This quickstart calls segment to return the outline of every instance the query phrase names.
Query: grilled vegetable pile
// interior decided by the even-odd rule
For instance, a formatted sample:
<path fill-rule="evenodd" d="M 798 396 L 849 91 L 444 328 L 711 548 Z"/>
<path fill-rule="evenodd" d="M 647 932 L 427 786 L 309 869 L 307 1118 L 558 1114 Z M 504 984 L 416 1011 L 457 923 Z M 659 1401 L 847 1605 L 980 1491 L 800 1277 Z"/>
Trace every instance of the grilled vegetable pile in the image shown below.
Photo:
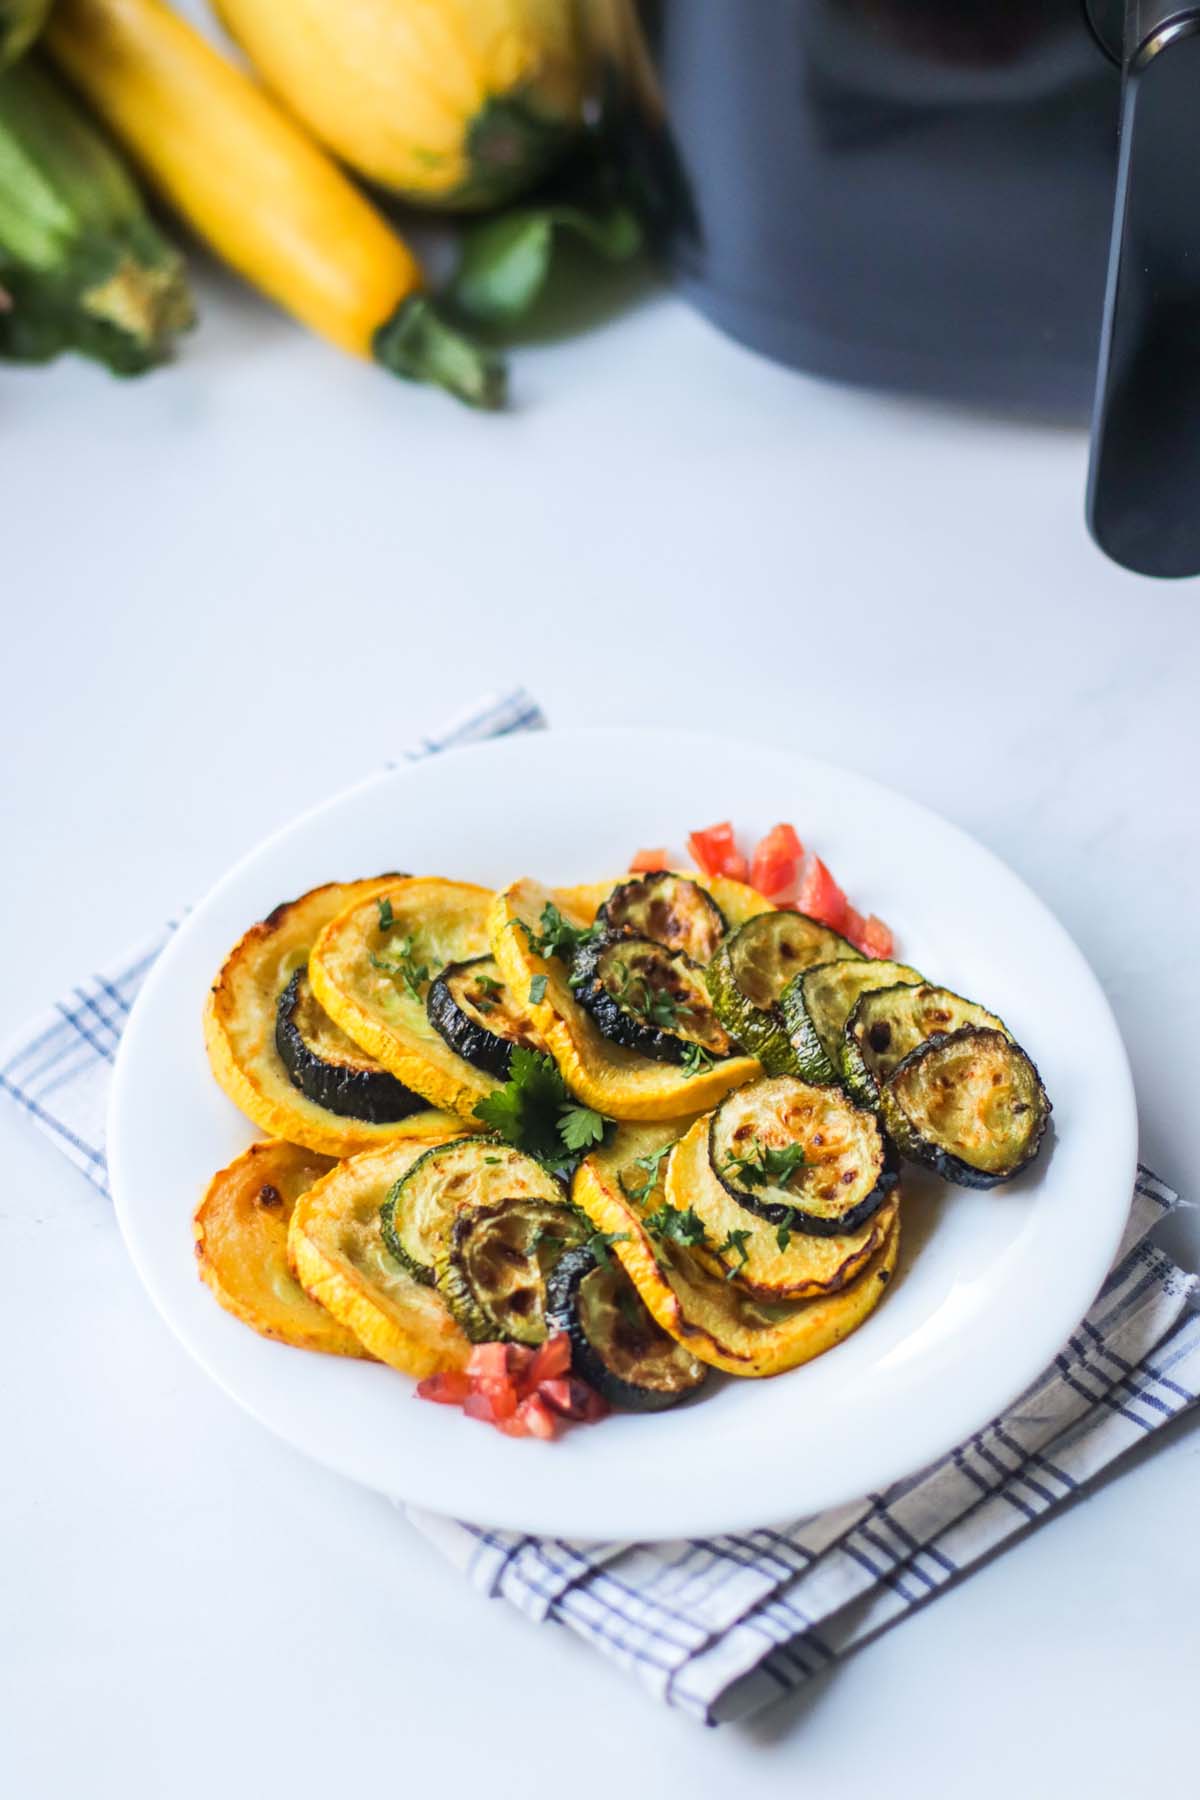
<path fill-rule="evenodd" d="M 853 911 L 822 864 L 815 878 L 791 827 L 777 827 L 749 863 L 723 826 L 692 838 L 707 869 L 689 875 L 644 852 L 627 880 L 556 891 L 522 879 L 497 893 L 448 879 L 391 875 L 321 887 L 278 907 L 235 945 L 209 993 L 205 1033 L 214 1074 L 232 1100 L 271 1136 L 216 1177 L 195 1218 L 201 1272 L 223 1306 L 266 1335 L 300 1346 L 373 1357 L 419 1379 L 418 1392 L 517 1436 L 552 1437 L 567 1421 L 592 1422 L 611 1408 L 656 1412 L 696 1394 L 711 1368 L 749 1377 L 782 1373 L 833 1346 L 869 1317 L 898 1262 L 902 1157 L 963 1185 L 989 1188 L 1026 1168 L 1042 1143 L 1051 1106 L 1033 1064 L 997 1016 L 890 957 L 891 931 Z M 792 893 L 803 884 L 820 917 L 796 910 Z M 752 872 L 776 900 L 739 877 Z"/>
<path fill-rule="evenodd" d="M 503 405 L 507 373 L 500 353 L 474 335 L 477 324 L 495 331 L 532 305 L 547 277 L 554 241 L 565 230 L 610 262 L 633 256 L 641 237 L 597 128 L 585 129 L 590 65 L 574 0 L 217 0 L 217 11 L 251 64 L 250 74 L 159 0 L 0 0 L 0 357 L 40 361 L 74 348 L 130 375 L 164 360 L 193 313 L 178 254 L 149 219 L 124 154 L 151 188 L 209 249 L 271 300 L 336 346 L 410 380 L 435 383 L 475 407 Z M 354 179 L 357 174 L 416 203 L 455 213 L 494 211 L 461 239 L 459 271 L 440 300 L 430 297 L 420 259 Z M 516 210 L 493 211 L 540 184 L 541 192 Z"/>

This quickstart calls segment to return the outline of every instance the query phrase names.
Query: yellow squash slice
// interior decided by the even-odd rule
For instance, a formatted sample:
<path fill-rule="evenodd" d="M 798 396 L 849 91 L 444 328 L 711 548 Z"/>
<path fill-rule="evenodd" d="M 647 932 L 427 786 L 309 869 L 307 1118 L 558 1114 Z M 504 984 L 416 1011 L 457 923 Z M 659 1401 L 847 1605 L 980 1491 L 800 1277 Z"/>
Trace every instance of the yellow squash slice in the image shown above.
<path fill-rule="evenodd" d="M 287 1251 L 289 1221 L 299 1198 L 336 1165 L 330 1158 L 292 1144 L 273 1140 L 254 1144 L 213 1178 L 194 1218 L 195 1250 L 201 1277 L 224 1308 L 261 1335 L 303 1349 L 354 1357 L 367 1354 L 355 1336 L 305 1293 L 290 1272 Z"/>
<path fill-rule="evenodd" d="M 418 1113 L 396 1123 L 376 1124 L 339 1115 L 310 1099 L 293 1084 L 276 1048 L 276 1008 L 279 996 L 296 970 L 304 966 L 320 931 L 345 908 L 357 902 L 375 909 L 375 900 L 402 879 L 394 874 L 356 882 L 326 884 L 280 906 L 244 934 L 225 962 L 209 994 L 204 1017 L 205 1042 L 214 1076 L 229 1098 L 262 1131 L 332 1157 L 344 1157 L 394 1139 L 402 1128 L 406 1137 L 421 1129 L 421 1119 L 435 1133 L 439 1124 Z M 330 1024 L 330 1041 L 338 1034 Z"/>
<path fill-rule="evenodd" d="M 362 1154 L 339 1165 L 303 1195 L 292 1214 L 288 1242 L 290 1261 L 300 1283 L 308 1294 L 346 1327 L 372 1356 L 406 1374 L 420 1378 L 437 1371 L 464 1367 L 472 1348 L 434 1288 L 420 1284 L 403 1270 L 383 1243 L 378 1212 L 394 1184 L 430 1146 L 427 1141 L 396 1142 Z M 441 1142 L 461 1136 L 458 1122 L 444 1117 Z"/>
<path fill-rule="evenodd" d="M 549 1048 L 573 1094 L 609 1118 L 629 1121 L 662 1120 L 711 1108 L 731 1089 L 761 1074 L 758 1062 L 745 1056 L 733 1056 L 689 1078 L 679 1066 L 658 1062 L 608 1041 L 574 997 L 568 984 L 569 967 L 557 957 L 541 958 L 531 948 L 523 926 L 538 934 L 543 907 L 552 902 L 572 925 L 588 926 L 615 882 L 553 891 L 525 878 L 495 896 L 489 923 L 492 951 L 515 1003 L 524 1004 L 526 1015 Z M 712 893 L 733 928 L 760 912 L 774 910 L 758 893 L 739 883 L 691 876 Z M 537 1003 L 529 999 L 533 981 L 545 976 L 545 986 Z"/>
<path fill-rule="evenodd" d="M 863 1227 L 849 1234 L 819 1237 L 793 1230 L 781 1246 L 776 1226 L 742 1207 L 724 1188 L 712 1170 L 709 1154 L 709 1116 L 696 1121 L 676 1146 L 667 1164 L 665 1189 L 666 1203 L 681 1211 L 692 1210 L 704 1224 L 708 1247 L 698 1248 L 697 1255 L 721 1280 L 732 1274 L 743 1288 L 762 1300 L 802 1299 L 844 1288 L 869 1262 L 890 1230 L 899 1206 L 895 1198 L 889 1198 Z"/>
<path fill-rule="evenodd" d="M 664 1203 L 663 1162 L 657 1163 L 657 1177 L 644 1161 L 675 1142 L 689 1121 L 650 1125 L 627 1125 L 613 1134 L 612 1141 L 581 1163 L 573 1181 L 572 1198 L 598 1229 L 616 1235 L 615 1250 L 656 1322 L 701 1360 L 736 1376 L 767 1377 L 794 1368 L 833 1347 L 859 1327 L 879 1303 L 895 1270 L 899 1244 L 899 1214 L 895 1215 L 878 1249 L 848 1286 L 817 1298 L 766 1303 L 710 1271 L 690 1249 L 651 1235 L 644 1218 Z"/>
<path fill-rule="evenodd" d="M 431 1105 L 471 1120 L 475 1104 L 498 1088 L 498 1080 L 467 1062 L 448 1046 L 427 1018 L 425 999 L 431 981 L 449 964 L 486 955 L 489 948 L 487 924 L 492 893 L 475 885 L 429 878 L 413 878 L 394 884 L 387 889 L 390 924 L 383 927 L 374 895 L 351 903 L 323 929 L 309 960 L 309 979 L 317 999 L 342 1030 L 403 1084 L 428 1099 Z"/>

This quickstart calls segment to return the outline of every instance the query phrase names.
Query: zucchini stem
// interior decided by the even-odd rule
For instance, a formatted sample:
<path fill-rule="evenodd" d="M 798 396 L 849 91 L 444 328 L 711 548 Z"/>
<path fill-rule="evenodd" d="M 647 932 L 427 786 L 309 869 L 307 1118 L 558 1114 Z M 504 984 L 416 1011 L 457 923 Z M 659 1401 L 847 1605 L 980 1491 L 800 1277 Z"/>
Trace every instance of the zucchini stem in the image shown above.
<path fill-rule="evenodd" d="M 455 329 L 441 315 L 427 295 L 415 294 L 407 297 L 375 335 L 372 348 L 375 360 L 391 372 L 408 379 L 436 384 L 471 405 L 488 410 L 504 406 L 508 381 L 503 358 Z"/>

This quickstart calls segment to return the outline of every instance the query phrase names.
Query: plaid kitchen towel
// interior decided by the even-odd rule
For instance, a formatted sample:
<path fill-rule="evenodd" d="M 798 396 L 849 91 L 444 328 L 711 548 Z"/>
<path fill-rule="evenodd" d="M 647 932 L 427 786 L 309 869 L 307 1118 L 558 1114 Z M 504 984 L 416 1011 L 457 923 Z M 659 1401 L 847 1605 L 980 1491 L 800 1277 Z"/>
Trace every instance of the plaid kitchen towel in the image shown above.
<path fill-rule="evenodd" d="M 1200 1315 L 1196 1276 L 1186 1274 L 1148 1240 L 1153 1227 L 1179 1198 L 1147 1170 L 1139 1167 L 1125 1238 L 1103 1290 L 1054 1363 L 1005 1413 L 941 1461 L 885 1491 L 817 1516 L 710 1539 L 650 1544 L 582 1544 L 493 1531 L 410 1510 L 415 1526 L 483 1592 L 504 1597 L 531 1618 L 562 1622 L 640 1680 L 658 1699 L 710 1724 L 748 1715 L 891 1625 L 1081 1489 L 1093 1476 L 1200 1398 Z M 0 1057 L 0 1087 L 102 1192 L 107 1192 L 103 1128 L 110 1069 L 125 1020 L 148 969 L 176 926 L 174 921 L 150 943 L 81 982 Z M 411 760 L 453 745 L 545 726 L 543 715 L 528 695 L 519 691 L 486 699 L 408 753 Z"/>

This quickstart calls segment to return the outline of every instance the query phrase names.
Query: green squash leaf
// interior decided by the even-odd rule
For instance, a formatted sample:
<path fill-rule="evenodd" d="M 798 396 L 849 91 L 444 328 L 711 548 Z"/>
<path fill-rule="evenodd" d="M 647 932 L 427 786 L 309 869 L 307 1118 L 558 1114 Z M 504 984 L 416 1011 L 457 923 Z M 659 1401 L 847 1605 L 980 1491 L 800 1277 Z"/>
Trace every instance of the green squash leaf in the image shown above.
<path fill-rule="evenodd" d="M 552 265 L 556 234 L 563 231 L 573 234 L 608 262 L 629 260 L 642 245 L 641 227 L 629 207 L 617 201 L 594 209 L 568 204 L 517 208 L 473 226 L 465 235 L 461 260 L 449 293 L 458 310 L 476 322 L 497 325 L 513 322 L 529 310 L 543 290 Z"/>

